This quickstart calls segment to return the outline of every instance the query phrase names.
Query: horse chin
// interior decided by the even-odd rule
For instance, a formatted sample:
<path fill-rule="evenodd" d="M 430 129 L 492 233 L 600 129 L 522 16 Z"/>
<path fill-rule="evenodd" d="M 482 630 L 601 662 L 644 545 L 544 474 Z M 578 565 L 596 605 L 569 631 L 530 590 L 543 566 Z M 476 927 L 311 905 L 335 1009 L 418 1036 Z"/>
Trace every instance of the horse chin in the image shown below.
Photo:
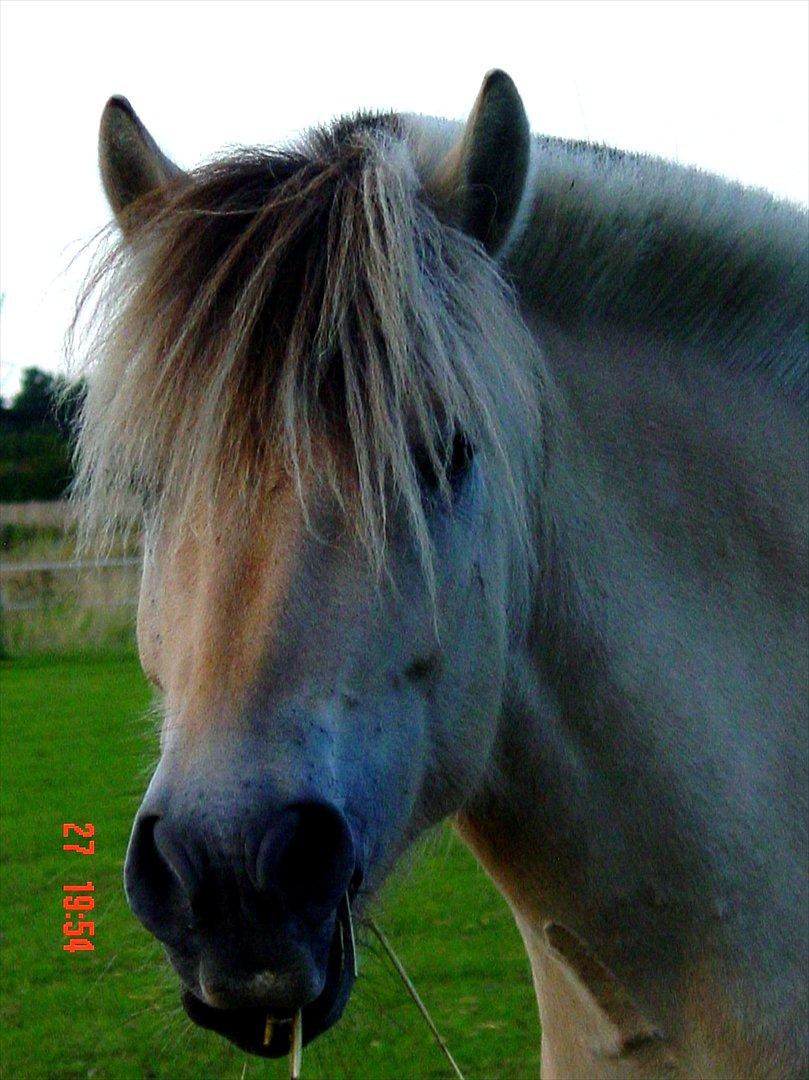
<path fill-rule="evenodd" d="M 181 1001 L 189 1018 L 199 1026 L 221 1034 L 246 1052 L 266 1058 L 288 1056 L 291 1046 L 293 1016 L 289 1011 L 281 1012 L 271 1005 L 225 1009 L 209 1006 L 188 989 L 182 989 Z M 316 999 L 303 1006 L 301 1011 L 302 1043 L 306 1046 L 340 1019 L 351 993 L 355 976 L 352 967 L 343 963 L 343 952 L 336 935 L 330 950 L 324 988 Z"/>

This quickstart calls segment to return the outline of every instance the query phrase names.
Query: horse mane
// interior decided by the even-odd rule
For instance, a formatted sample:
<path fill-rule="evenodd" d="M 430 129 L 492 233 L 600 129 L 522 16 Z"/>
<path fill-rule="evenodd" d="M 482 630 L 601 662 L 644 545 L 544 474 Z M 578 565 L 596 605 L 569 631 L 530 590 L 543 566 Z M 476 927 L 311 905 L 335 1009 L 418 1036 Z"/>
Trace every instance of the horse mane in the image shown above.
<path fill-rule="evenodd" d="M 543 318 L 567 327 L 581 325 L 644 333 L 653 341 L 674 343 L 686 363 L 711 365 L 745 374 L 739 385 L 775 389 L 800 402 L 809 402 L 809 223 L 805 209 L 765 192 L 667 161 L 592 144 L 536 136 L 533 142 L 531 183 L 521 227 L 507 258 L 526 308 Z"/>
<path fill-rule="evenodd" d="M 313 476 L 327 484 L 378 567 L 383 564 L 391 510 L 403 508 L 427 570 L 431 565 L 430 527 L 416 461 L 427 461 L 439 481 L 438 497 L 450 502 L 443 468 L 459 430 L 487 457 L 489 484 L 511 537 L 530 550 L 540 473 L 545 463 L 556 403 L 535 341 L 522 319 L 526 312 L 562 325 L 640 327 L 654 338 L 679 342 L 694 358 L 741 369 L 805 401 L 808 396 L 805 214 L 798 208 L 694 170 L 590 145 L 535 137 L 530 184 L 500 270 L 477 243 L 443 220 L 429 193 L 429 172 L 457 134 L 456 125 L 422 118 L 361 114 L 314 131 L 290 149 L 236 151 L 177 178 L 132 206 L 124 237 L 112 227 L 79 301 L 71 339 L 89 381 L 78 432 L 75 494 L 81 505 L 85 537 L 110 537 L 121 524 L 172 518 L 187 525 L 204 506 L 211 521 L 228 505 L 261 508 L 283 469 L 305 501 Z"/>
<path fill-rule="evenodd" d="M 251 509 L 251 528 L 282 468 L 305 500 L 313 477 L 327 484 L 378 566 L 383 564 L 390 512 L 403 509 L 427 569 L 431 558 L 430 527 L 417 461 L 428 461 L 439 479 L 437 498 L 451 498 L 444 470 L 459 431 L 487 458 L 487 476 L 513 536 L 526 544 L 542 433 L 542 399 L 534 341 L 521 322 L 512 293 L 479 245 L 438 219 L 419 181 L 395 117 L 361 115 L 313 133 L 291 150 L 243 150 L 184 174 L 134 204 L 123 238 L 111 233 L 79 301 L 71 348 L 83 359 L 89 385 L 78 432 L 75 495 L 81 504 L 86 535 L 105 536 L 131 520 L 190 522 L 203 505 L 212 522 L 228 504 Z"/>

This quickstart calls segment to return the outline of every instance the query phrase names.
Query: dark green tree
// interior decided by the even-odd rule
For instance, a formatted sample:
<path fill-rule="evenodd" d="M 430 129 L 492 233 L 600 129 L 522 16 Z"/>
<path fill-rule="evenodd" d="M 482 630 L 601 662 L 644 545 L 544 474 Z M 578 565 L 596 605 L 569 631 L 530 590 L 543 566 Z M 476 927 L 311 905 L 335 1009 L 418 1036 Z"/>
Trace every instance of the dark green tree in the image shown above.
<path fill-rule="evenodd" d="M 21 501 L 62 498 L 72 477 L 70 435 L 84 391 L 83 382 L 71 384 L 62 376 L 56 376 L 34 367 L 23 371 L 20 389 L 9 407 L 0 407 L 0 501 Z"/>
<path fill-rule="evenodd" d="M 12 401 L 11 410 L 31 424 L 53 421 L 56 401 L 55 394 L 57 381 L 53 375 L 38 368 L 32 367 L 23 370 L 20 389 Z"/>

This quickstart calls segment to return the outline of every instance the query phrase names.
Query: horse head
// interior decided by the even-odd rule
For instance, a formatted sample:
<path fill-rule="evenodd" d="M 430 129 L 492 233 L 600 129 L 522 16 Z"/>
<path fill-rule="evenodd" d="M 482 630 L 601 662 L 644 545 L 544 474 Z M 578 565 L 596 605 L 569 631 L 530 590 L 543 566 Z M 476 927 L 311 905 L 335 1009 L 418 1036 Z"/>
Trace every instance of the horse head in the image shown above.
<path fill-rule="evenodd" d="M 541 469 L 533 346 L 495 262 L 520 205 L 528 162 L 528 125 L 512 80 L 496 71 L 487 77 L 468 123 L 427 142 L 400 117 L 358 117 L 312 135 L 298 148 L 283 153 L 247 152 L 187 173 L 164 156 L 124 98 L 110 100 L 101 123 L 101 173 L 122 237 L 94 283 L 106 290 L 80 440 L 80 489 L 90 516 L 104 524 L 135 515 L 146 535 L 137 640 L 144 671 L 163 695 L 162 754 L 134 823 L 124 872 L 127 897 L 136 916 L 167 947 L 190 1018 L 260 1055 L 287 1053 L 293 1016 L 301 1010 L 304 1042 L 338 1020 L 355 979 L 347 938 L 352 907 L 361 910 L 413 839 L 460 808 L 481 781 L 497 731 L 511 638 L 530 563 L 532 481 Z"/>

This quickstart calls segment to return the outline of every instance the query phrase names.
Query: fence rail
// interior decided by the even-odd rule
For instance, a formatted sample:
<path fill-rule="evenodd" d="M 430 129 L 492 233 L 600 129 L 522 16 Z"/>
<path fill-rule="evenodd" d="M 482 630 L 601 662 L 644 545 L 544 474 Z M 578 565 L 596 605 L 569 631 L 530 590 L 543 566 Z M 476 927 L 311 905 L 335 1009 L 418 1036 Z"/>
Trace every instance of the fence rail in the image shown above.
<path fill-rule="evenodd" d="M 30 612 L 54 610 L 61 606 L 58 602 L 46 602 L 34 600 L 30 601 L 14 602 L 9 604 L 3 603 L 2 610 L 9 612 Z M 137 597 L 99 602 L 81 602 L 81 608 L 87 610 L 97 610 L 117 608 L 134 607 L 137 602 Z"/>
<path fill-rule="evenodd" d="M 33 562 L 0 563 L 0 577 L 8 575 L 41 572 L 56 572 L 72 570 L 76 571 L 140 565 L 142 559 L 137 556 L 131 556 L 98 560 L 64 560 Z"/>

